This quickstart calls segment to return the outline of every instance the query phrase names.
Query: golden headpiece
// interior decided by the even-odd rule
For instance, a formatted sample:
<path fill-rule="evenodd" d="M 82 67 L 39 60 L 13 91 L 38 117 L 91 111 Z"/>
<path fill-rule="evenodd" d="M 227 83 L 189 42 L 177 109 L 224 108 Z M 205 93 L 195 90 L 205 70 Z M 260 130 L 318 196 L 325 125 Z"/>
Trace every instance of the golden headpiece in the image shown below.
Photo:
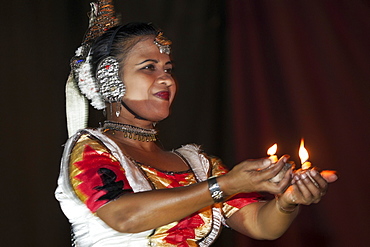
<path fill-rule="evenodd" d="M 109 29 L 119 25 L 119 19 L 115 16 L 115 12 L 112 0 L 103 0 L 95 3 L 91 3 L 91 10 L 90 15 L 89 28 L 86 33 L 82 44 L 90 43 L 100 36 Z"/>

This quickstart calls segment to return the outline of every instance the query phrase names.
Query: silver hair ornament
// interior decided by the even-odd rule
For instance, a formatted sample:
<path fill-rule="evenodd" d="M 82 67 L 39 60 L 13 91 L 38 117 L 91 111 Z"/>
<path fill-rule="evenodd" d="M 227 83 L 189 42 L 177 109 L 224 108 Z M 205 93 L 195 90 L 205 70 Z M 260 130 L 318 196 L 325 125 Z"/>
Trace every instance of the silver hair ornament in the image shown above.
<path fill-rule="evenodd" d="M 154 44 L 159 48 L 160 53 L 164 53 L 168 55 L 170 55 L 171 49 L 170 45 L 173 43 L 170 40 L 164 36 L 163 35 L 163 31 L 159 31 L 156 36 L 154 40 Z"/>
<path fill-rule="evenodd" d="M 155 41 L 154 40 L 154 44 L 157 45 L 158 49 L 159 48 L 160 53 L 164 53 L 165 54 L 170 55 L 171 49 L 172 48 L 168 45 L 163 45 Z"/>

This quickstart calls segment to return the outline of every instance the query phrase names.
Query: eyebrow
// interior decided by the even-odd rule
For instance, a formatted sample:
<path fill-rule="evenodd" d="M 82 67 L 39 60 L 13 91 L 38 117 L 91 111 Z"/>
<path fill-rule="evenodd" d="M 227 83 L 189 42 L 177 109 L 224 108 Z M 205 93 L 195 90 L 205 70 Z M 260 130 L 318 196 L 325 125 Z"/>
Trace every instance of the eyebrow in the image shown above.
<path fill-rule="evenodd" d="M 150 62 L 159 63 L 159 61 L 154 59 L 147 59 L 135 65 L 140 65 L 146 63 L 146 62 Z M 168 65 L 166 64 L 172 64 L 172 61 L 169 61 L 164 64 Z"/>

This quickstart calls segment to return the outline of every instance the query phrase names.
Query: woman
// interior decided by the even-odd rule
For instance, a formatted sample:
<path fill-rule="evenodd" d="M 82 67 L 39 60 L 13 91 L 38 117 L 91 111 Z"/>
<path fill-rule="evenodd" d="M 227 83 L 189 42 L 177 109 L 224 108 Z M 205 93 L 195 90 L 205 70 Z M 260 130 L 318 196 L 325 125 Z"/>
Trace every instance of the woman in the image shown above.
<path fill-rule="evenodd" d="M 275 165 L 268 159 L 243 161 L 228 172 L 219 159 L 205 155 L 196 145 L 186 145 L 174 151 L 165 151 L 156 144 L 157 133 L 153 126 L 170 114 L 170 107 L 176 92 L 176 84 L 171 74 L 170 41 L 150 25 L 142 23 L 133 23 L 111 28 L 95 41 L 83 63 L 91 65 L 92 79 L 81 69 L 76 69 L 81 90 L 97 108 L 106 108 L 107 120 L 100 129 L 81 129 L 70 138 L 65 147 L 56 195 L 64 212 L 72 224 L 75 244 L 79 246 L 210 246 L 215 240 L 224 224 L 255 239 L 276 239 L 284 233 L 298 213 L 298 204 L 318 203 L 326 191 L 327 183 L 337 180 L 333 173 L 326 173 L 325 178 L 314 170 L 298 175 L 293 175 L 292 168 L 284 170 L 289 156 L 283 156 Z M 277 195 L 275 200 L 265 201 L 259 196 L 258 191 L 263 191 Z M 83 85 L 90 80 L 95 82 L 99 91 Z M 281 171 L 283 178 L 275 183 L 270 180 Z M 90 88 L 98 96 L 89 95 Z"/>

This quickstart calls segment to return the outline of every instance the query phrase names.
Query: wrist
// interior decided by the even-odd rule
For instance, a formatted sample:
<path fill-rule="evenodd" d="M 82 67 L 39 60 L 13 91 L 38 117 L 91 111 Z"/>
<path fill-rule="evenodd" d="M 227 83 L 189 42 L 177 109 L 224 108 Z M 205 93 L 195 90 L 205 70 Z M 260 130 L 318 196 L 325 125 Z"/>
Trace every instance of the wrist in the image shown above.
<path fill-rule="evenodd" d="M 224 193 L 219 184 L 216 177 L 211 177 L 207 179 L 208 184 L 208 188 L 212 198 L 215 203 L 219 203 L 223 201 L 224 199 Z"/>
<path fill-rule="evenodd" d="M 239 193 L 237 189 L 230 182 L 230 178 L 229 180 L 228 174 L 226 174 L 217 177 L 217 181 L 219 185 L 223 192 L 223 197 L 226 198 L 227 198 L 235 194 Z"/>
<path fill-rule="evenodd" d="M 300 204 L 291 203 L 287 203 L 283 201 L 285 200 L 280 200 L 279 196 L 276 195 L 275 198 L 275 203 L 279 211 L 286 214 L 290 214 L 294 212 L 295 212 L 299 205 Z"/>

